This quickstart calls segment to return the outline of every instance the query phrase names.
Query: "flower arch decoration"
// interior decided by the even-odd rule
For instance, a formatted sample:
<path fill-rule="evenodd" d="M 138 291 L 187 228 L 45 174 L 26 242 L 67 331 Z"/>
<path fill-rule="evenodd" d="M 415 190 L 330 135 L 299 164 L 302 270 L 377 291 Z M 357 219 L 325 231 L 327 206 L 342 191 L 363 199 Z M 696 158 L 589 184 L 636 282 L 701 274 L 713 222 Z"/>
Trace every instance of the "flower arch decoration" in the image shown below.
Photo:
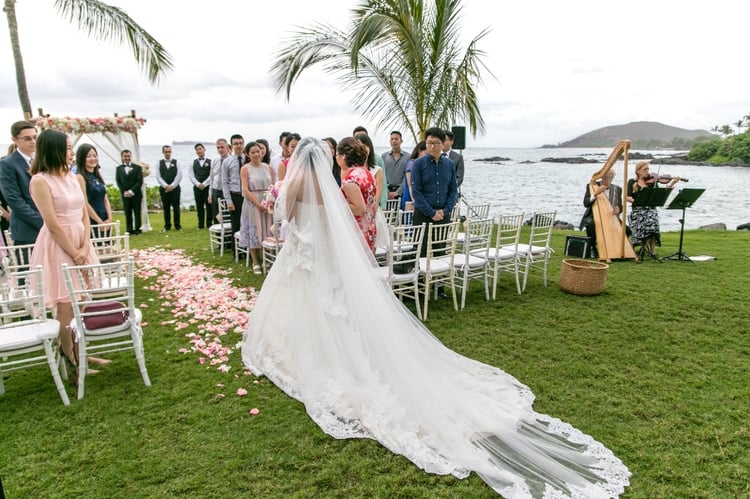
<path fill-rule="evenodd" d="M 37 118 L 35 123 L 41 130 L 52 129 L 71 134 L 79 134 L 102 133 L 106 132 L 115 134 L 120 133 L 136 133 L 145 124 L 146 120 L 142 118 L 130 116 L 122 117 L 97 117 L 93 118 L 87 117 L 51 117 L 47 116 Z"/>

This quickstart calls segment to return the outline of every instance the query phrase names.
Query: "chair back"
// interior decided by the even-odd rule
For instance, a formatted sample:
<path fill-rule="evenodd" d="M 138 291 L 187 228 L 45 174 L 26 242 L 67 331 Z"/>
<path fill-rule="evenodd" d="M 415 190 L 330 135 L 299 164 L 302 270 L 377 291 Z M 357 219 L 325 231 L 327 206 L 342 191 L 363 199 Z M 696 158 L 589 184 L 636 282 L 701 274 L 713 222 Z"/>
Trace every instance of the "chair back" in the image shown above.
<path fill-rule="evenodd" d="M 495 244 L 495 250 L 504 250 L 512 255 L 517 253 L 523 221 L 524 213 L 512 215 L 499 215 L 497 219 L 497 230 Z M 502 254 L 498 253 L 497 258 L 502 259 Z"/>
<path fill-rule="evenodd" d="M 548 212 L 534 213 L 532 216 L 532 222 L 528 250 L 533 253 L 537 253 L 541 250 L 548 251 L 552 233 L 552 231 L 556 216 L 556 211 Z"/>
<path fill-rule="evenodd" d="M 121 235 L 115 235 L 115 230 L 110 230 L 111 235 L 106 236 L 99 232 L 99 236 L 91 240 L 99 261 L 105 263 L 126 260 L 130 254 L 129 245 L 129 232 Z"/>
<path fill-rule="evenodd" d="M 43 275 L 42 267 L 38 266 L 32 270 L 11 272 L 3 276 L 0 280 L 0 329 L 16 326 L 20 323 L 31 324 L 47 321 L 47 311 L 44 298 Z"/>
<path fill-rule="evenodd" d="M 475 220 L 480 219 L 484 219 L 489 218 L 490 204 L 469 205 L 466 205 L 465 215 L 467 219 L 473 219 Z"/>
<path fill-rule="evenodd" d="M 409 225 L 409 226 L 413 225 L 413 214 L 414 214 L 413 210 L 398 210 L 398 225 Z"/>
<path fill-rule="evenodd" d="M 120 228 L 120 221 L 118 220 L 113 222 L 98 224 L 92 224 L 90 227 L 91 238 L 93 242 L 94 241 L 100 238 L 104 238 L 121 235 Z"/>
<path fill-rule="evenodd" d="M 466 236 L 463 242 L 463 254 L 482 258 L 486 260 L 488 251 L 492 241 L 492 231 L 494 227 L 495 220 L 492 218 L 485 218 L 481 219 L 467 219 L 465 223 L 466 231 Z"/>
<path fill-rule="evenodd" d="M 391 210 L 384 210 L 383 212 L 386 222 L 389 227 L 395 227 L 399 225 L 399 212 L 398 208 Z"/>
<path fill-rule="evenodd" d="M 425 232 L 426 224 L 419 226 L 399 226 L 390 228 L 390 243 L 387 260 L 388 268 L 388 278 L 389 282 L 412 279 L 416 280 L 419 273 L 419 258 Z"/>
<path fill-rule="evenodd" d="M 445 224 L 433 224 L 429 225 L 427 230 L 426 271 L 430 273 L 431 267 L 431 262 L 438 258 L 444 259 L 446 264 L 452 269 L 454 256 L 456 249 L 456 237 L 460 222 L 456 221 Z"/>
<path fill-rule="evenodd" d="M 396 198 L 398 199 L 388 199 L 386 202 L 386 206 L 384 211 L 396 211 L 399 209 L 400 203 L 400 199 Z"/>
<path fill-rule="evenodd" d="M 29 270 L 29 263 L 35 244 L 28 244 L 26 245 L 8 245 L 5 249 L 6 253 L 0 260 L 0 264 L 3 270 L 6 274 Z"/>

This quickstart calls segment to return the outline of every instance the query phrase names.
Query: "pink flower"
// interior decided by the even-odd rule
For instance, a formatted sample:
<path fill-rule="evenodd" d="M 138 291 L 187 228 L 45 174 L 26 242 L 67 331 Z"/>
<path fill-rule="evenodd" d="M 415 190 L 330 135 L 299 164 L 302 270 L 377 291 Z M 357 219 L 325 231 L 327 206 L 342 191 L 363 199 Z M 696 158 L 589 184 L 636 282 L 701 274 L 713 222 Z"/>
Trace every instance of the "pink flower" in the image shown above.
<path fill-rule="evenodd" d="M 246 389 L 242 388 L 238 388 L 236 392 L 238 396 L 245 396 L 249 393 L 248 392 Z"/>
<path fill-rule="evenodd" d="M 253 408 L 249 410 L 249 414 L 254 416 L 259 414 L 259 412 L 260 412 L 258 408 Z"/>

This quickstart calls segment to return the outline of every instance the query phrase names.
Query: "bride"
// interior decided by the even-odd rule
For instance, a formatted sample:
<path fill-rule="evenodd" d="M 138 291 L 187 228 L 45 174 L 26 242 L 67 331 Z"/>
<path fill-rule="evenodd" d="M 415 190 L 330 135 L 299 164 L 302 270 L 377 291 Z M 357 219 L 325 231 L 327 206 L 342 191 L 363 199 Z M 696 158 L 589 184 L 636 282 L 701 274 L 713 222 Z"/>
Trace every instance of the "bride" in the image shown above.
<path fill-rule="evenodd" d="M 287 230 L 286 242 L 265 281 L 253 309 L 242 343 L 243 364 L 255 374 L 266 376 L 282 390 L 304 404 L 310 417 L 327 433 L 336 438 L 373 438 L 393 452 L 405 456 L 426 472 L 466 477 L 472 470 L 497 492 L 507 498 L 548 497 L 608 498 L 620 495 L 629 483 L 630 471 L 608 448 L 568 424 L 532 410 L 533 395 L 527 387 L 502 370 L 461 356 L 446 347 L 399 301 L 374 271 L 376 264 L 330 171 L 331 157 L 328 146 L 314 138 L 304 138 L 293 154 L 275 209 Z M 288 303 L 294 303 L 294 313 L 289 313 Z"/>

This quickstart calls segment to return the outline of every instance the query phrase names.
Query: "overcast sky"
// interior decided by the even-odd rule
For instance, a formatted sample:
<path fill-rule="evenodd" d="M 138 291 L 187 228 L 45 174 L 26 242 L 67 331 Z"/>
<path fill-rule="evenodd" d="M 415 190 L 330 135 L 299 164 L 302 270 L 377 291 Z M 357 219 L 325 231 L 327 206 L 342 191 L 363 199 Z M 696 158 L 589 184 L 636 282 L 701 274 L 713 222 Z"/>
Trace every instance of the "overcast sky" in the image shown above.
<path fill-rule="evenodd" d="M 690 129 L 709 129 L 715 125 L 731 124 L 750 112 L 750 64 L 746 59 L 747 18 L 738 1 L 690 2 L 663 0 L 632 0 L 627 2 L 538 0 L 532 1 L 464 0 L 463 25 L 467 41 L 487 26 L 492 30 L 479 47 L 487 53 L 485 61 L 497 79 L 488 76 L 480 92 L 480 106 L 488 127 L 486 135 L 467 139 L 468 147 L 530 147 L 565 141 L 598 127 L 644 120 Z M 322 2 L 288 0 L 283 2 L 219 0 L 204 3 L 162 0 L 108 0 L 126 11 L 167 48 L 175 59 L 175 70 L 167 74 L 158 87 L 151 87 L 126 48 L 97 44 L 57 15 L 53 0 L 17 0 L 17 17 L 32 106 L 54 116 L 109 116 L 134 110 L 149 121 L 140 132 L 141 144 L 169 143 L 173 140 L 212 140 L 239 132 L 247 138 L 267 137 L 273 145 L 283 129 L 306 135 L 344 137 L 359 123 L 370 127 L 376 146 L 387 147 L 388 130 L 377 131 L 352 110 L 349 94 L 337 87 L 332 77 L 321 72 L 306 73 L 293 89 L 290 103 L 273 91 L 268 73 L 274 51 L 294 27 L 324 20 L 343 29 L 355 1 L 329 0 Z M 0 80 L 0 127 L 4 130 L 21 117 L 7 27 L 5 20 L 0 25 L 0 59 L 5 69 Z M 0 134 L 0 144 L 10 140 Z"/>

